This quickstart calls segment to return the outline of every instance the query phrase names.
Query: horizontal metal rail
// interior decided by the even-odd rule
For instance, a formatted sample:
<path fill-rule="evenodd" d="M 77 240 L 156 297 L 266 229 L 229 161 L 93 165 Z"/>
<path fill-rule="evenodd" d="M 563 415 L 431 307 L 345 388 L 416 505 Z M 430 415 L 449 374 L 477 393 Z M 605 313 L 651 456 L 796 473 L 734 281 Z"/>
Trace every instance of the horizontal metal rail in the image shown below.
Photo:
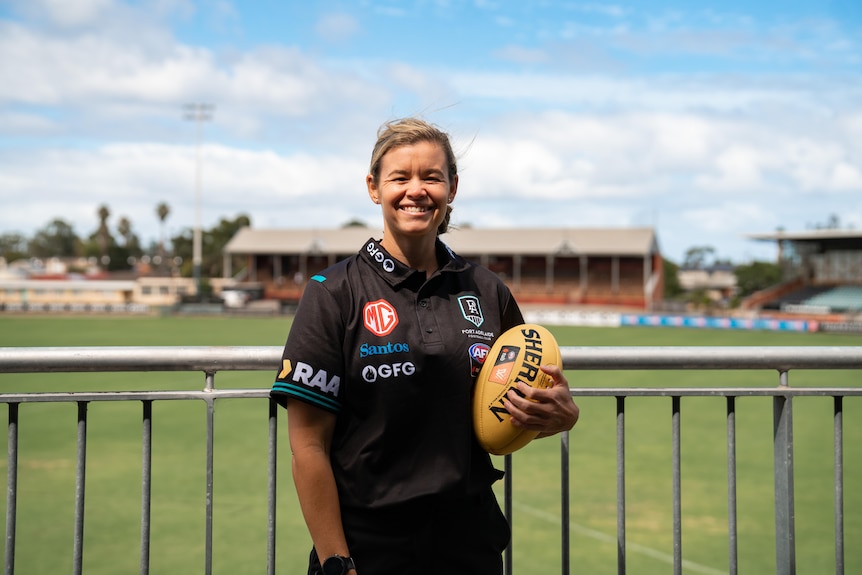
<path fill-rule="evenodd" d="M 792 398 L 819 395 L 834 398 L 835 548 L 836 574 L 844 574 L 843 397 L 862 395 L 862 387 L 790 387 L 788 375 L 789 370 L 862 369 L 862 347 L 563 347 L 561 353 L 565 370 L 776 370 L 779 378 L 775 387 L 571 388 L 573 397 L 616 397 L 617 517 L 618 574 L 626 573 L 625 490 L 625 400 L 636 397 L 671 397 L 673 505 L 673 572 L 681 575 L 684 563 L 682 551 L 681 466 L 681 397 L 725 397 L 727 409 L 728 479 L 728 543 L 731 574 L 737 573 L 735 401 L 737 397 L 773 397 L 774 433 L 776 572 L 782 574 L 795 574 L 795 544 L 793 476 Z M 98 347 L 0 348 L 0 374 L 59 372 L 201 371 L 204 375 L 204 389 L 184 391 L 27 392 L 0 393 L 0 403 L 9 404 L 5 574 L 13 575 L 16 532 L 19 405 L 23 403 L 74 402 L 78 407 L 74 557 L 73 573 L 81 573 L 83 558 L 84 502 L 86 465 L 87 403 L 102 401 L 140 401 L 144 405 L 141 558 L 141 575 L 149 573 L 152 402 L 167 400 L 204 400 L 207 405 L 206 509 L 205 574 L 212 573 L 212 543 L 214 402 L 218 399 L 249 398 L 268 399 L 270 389 L 215 389 L 215 374 L 220 371 L 275 371 L 281 360 L 282 347 Z M 269 401 L 269 460 L 267 574 L 275 574 L 276 452 L 277 405 Z M 562 574 L 569 574 L 569 450 L 568 433 L 561 436 Z M 504 505 L 507 518 L 512 521 L 512 455 L 505 457 Z M 506 573 L 512 574 L 512 545 L 504 557 Z"/>
<path fill-rule="evenodd" d="M 608 346 L 604 347 L 562 347 L 561 352 L 564 368 L 570 370 L 692 370 L 737 369 L 741 370 L 772 369 L 782 371 L 794 369 L 859 369 L 862 365 L 862 346 L 821 347 L 813 346 L 786 347 L 778 346 L 750 347 L 746 346 L 688 347 L 669 347 L 659 346 L 625 347 Z M 182 347 L 178 346 L 132 347 L 82 347 L 0 348 L 0 373 L 49 372 L 102 372 L 139 370 L 148 371 L 201 371 L 208 372 L 246 370 L 275 370 L 281 359 L 282 348 L 273 346 L 221 347 Z"/>

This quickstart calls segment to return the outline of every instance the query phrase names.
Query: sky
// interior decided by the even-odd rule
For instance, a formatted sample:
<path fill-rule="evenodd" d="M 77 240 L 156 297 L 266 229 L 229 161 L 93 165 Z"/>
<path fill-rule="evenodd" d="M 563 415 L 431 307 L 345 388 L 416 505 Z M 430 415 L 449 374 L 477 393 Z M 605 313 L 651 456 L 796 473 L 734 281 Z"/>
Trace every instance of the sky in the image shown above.
<path fill-rule="evenodd" d="M 712 247 L 715 258 L 741 263 L 774 260 L 775 245 L 748 239 L 745 234 L 808 230 L 838 221 L 840 228 L 862 229 L 862 3 L 857 0 L 691 2 L 687 0 L 624 1 L 364 0 L 335 2 L 224 0 L 0 0 L 0 233 L 31 236 L 59 217 L 84 238 L 97 230 L 99 205 L 108 205 L 112 230 L 123 216 L 146 246 L 163 233 L 155 209 L 163 201 L 171 209 L 163 230 L 169 237 L 193 228 L 198 208 L 203 228 L 246 214 L 255 228 L 335 228 L 356 219 L 380 230 L 381 213 L 368 197 L 364 181 L 380 124 L 404 116 L 421 116 L 449 133 L 459 160 L 460 183 L 451 223 L 486 228 L 579 227 L 654 227 L 663 256 L 680 264 L 690 248 Z M 188 104 L 213 106 L 204 121 L 190 119 Z"/>

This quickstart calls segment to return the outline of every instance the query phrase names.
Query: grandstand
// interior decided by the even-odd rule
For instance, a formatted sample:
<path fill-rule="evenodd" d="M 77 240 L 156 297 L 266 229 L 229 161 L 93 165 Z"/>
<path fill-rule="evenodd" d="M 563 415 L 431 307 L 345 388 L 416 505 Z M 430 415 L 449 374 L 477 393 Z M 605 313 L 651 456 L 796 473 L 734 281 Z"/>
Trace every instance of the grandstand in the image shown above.
<path fill-rule="evenodd" d="M 457 253 L 497 273 L 510 288 L 520 303 L 603 306 L 652 310 L 662 297 L 664 284 L 662 260 L 658 247 L 655 232 L 652 228 L 546 228 L 480 229 L 464 227 L 447 232 L 441 239 Z M 380 238 L 380 230 L 358 227 L 335 229 L 282 229 L 272 230 L 241 228 L 225 247 L 225 277 L 230 277 L 232 256 L 246 257 L 245 279 L 264 285 L 264 298 L 290 303 L 298 300 L 309 278 L 326 267 L 357 252 L 370 237 Z"/>
<path fill-rule="evenodd" d="M 862 314 L 862 233 L 852 230 L 822 229 L 796 233 L 778 232 L 771 234 L 750 234 L 749 239 L 776 242 L 778 249 L 778 260 L 784 275 L 784 283 L 753 295 L 743 304 L 748 308 L 800 314 Z"/>

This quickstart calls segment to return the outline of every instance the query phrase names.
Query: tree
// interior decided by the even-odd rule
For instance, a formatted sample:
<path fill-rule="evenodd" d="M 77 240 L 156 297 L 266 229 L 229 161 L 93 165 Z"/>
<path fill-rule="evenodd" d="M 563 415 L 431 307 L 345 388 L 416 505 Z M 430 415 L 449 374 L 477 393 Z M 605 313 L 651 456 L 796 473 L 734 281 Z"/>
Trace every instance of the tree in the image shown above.
<path fill-rule="evenodd" d="M 53 220 L 35 234 L 28 246 L 28 254 L 33 257 L 73 257 L 82 254 L 81 241 L 74 231 L 72 225 L 59 218 Z"/>
<path fill-rule="evenodd" d="M 129 251 L 129 255 L 137 257 L 142 254 L 139 237 L 134 233 L 132 223 L 128 218 L 124 216 L 118 221 L 117 230 L 120 235 L 123 239 L 123 247 Z"/>
<path fill-rule="evenodd" d="M 714 257 L 715 249 L 711 246 L 697 246 L 690 248 L 686 251 L 682 267 L 690 269 L 703 269 L 709 266 Z"/>
<path fill-rule="evenodd" d="M 110 211 L 106 204 L 98 207 L 97 213 L 99 220 L 99 226 L 95 234 L 99 250 L 99 254 L 103 257 L 107 256 L 113 240 L 108 227 L 107 221 L 110 216 Z"/>
<path fill-rule="evenodd" d="M 351 228 L 368 228 L 367 224 L 363 221 L 356 218 L 354 218 L 341 225 L 342 229 Z"/>
<path fill-rule="evenodd" d="M 16 232 L 6 233 L 0 235 L 0 256 L 8 262 L 27 257 L 28 253 L 28 241 L 26 237 L 21 234 Z"/>
<path fill-rule="evenodd" d="M 98 207 L 97 213 L 99 220 L 99 225 L 96 231 L 90 235 L 84 250 L 86 256 L 97 256 L 102 266 L 110 271 L 125 270 L 130 268 L 129 257 L 141 255 L 137 237 L 131 232 L 131 224 L 127 218 L 122 218 L 118 225 L 118 232 L 123 236 L 124 245 L 119 245 L 112 234 L 108 225 L 108 221 L 111 212 L 106 204 Z"/>
<path fill-rule="evenodd" d="M 156 208 L 156 212 L 160 225 L 160 232 L 158 248 L 158 254 L 163 263 L 165 259 L 165 248 L 164 244 L 165 236 L 165 223 L 170 213 L 170 209 L 167 203 L 161 201 Z"/>
<path fill-rule="evenodd" d="M 251 226 L 250 218 L 242 213 L 233 220 L 222 218 L 217 226 L 209 230 L 202 230 L 202 256 L 201 272 L 203 277 L 220 277 L 223 273 L 223 255 L 224 247 L 240 228 Z M 181 274 L 187 277 L 192 276 L 193 234 L 192 229 L 185 229 L 180 235 L 172 238 L 175 254 L 183 259 Z M 239 259 L 233 263 L 235 270 L 244 265 L 244 260 Z"/>
<path fill-rule="evenodd" d="M 671 261 L 663 258 L 664 292 L 664 299 L 674 299 L 680 296 L 684 291 L 680 284 L 678 276 L 678 271 L 679 267 Z"/>
<path fill-rule="evenodd" d="M 781 281 L 781 268 L 776 263 L 762 262 L 755 261 L 749 264 L 737 265 L 734 270 L 737 279 L 738 297 L 743 298 L 757 291 L 771 287 L 777 284 Z"/>

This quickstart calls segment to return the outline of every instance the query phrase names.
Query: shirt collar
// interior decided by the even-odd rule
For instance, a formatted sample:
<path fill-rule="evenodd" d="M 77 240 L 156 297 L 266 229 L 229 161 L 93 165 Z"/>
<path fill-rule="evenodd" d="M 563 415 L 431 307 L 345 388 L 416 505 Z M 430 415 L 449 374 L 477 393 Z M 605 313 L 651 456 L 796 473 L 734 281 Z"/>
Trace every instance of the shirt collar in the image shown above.
<path fill-rule="evenodd" d="M 392 256 L 389 252 L 382 247 L 380 240 L 370 238 L 360 251 L 360 257 L 366 261 L 392 286 L 396 286 L 413 276 L 418 270 L 405 265 Z M 435 246 L 438 262 L 443 262 L 438 272 L 455 272 L 468 268 L 468 263 L 454 252 L 437 237 Z"/>

